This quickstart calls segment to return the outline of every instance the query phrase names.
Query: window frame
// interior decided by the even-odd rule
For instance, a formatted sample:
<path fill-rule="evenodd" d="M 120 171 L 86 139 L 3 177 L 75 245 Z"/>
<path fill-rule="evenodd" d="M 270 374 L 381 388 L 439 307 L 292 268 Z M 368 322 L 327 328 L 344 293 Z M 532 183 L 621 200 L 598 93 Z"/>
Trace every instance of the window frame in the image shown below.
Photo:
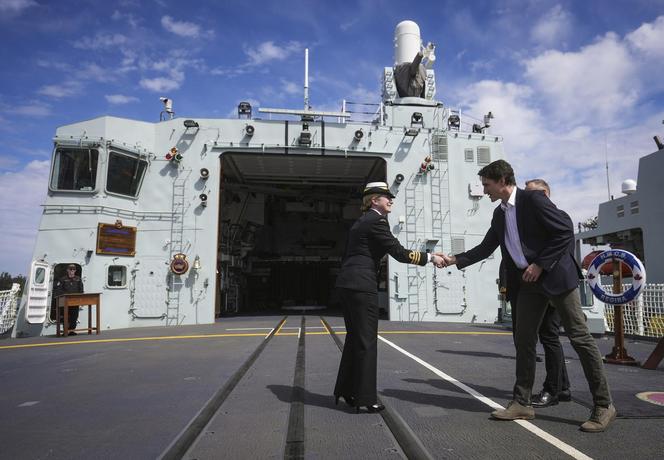
<path fill-rule="evenodd" d="M 115 147 L 110 147 L 107 151 L 106 165 L 105 172 L 104 190 L 106 194 L 133 200 L 137 200 L 140 195 L 143 183 L 147 174 L 150 162 L 138 154 L 122 150 Z M 139 162 L 145 162 L 145 168 L 136 190 L 136 195 L 130 195 L 108 190 L 111 156 L 111 155 L 115 154 L 128 157 Z"/>
<path fill-rule="evenodd" d="M 102 162 L 101 159 L 101 147 L 96 145 L 91 145 L 86 147 L 74 145 L 66 145 L 56 144 L 53 149 L 51 164 L 51 169 L 48 182 L 48 191 L 55 193 L 94 194 L 99 192 L 100 186 L 100 166 Z M 97 160 L 95 176 L 95 182 L 94 187 L 90 190 L 61 189 L 53 187 L 54 176 L 56 171 L 56 156 L 59 150 L 78 150 L 91 152 L 96 150 L 97 154 Z M 58 176 L 60 171 L 58 169 Z"/>
<path fill-rule="evenodd" d="M 129 284 L 129 267 L 124 264 L 107 264 L 105 272 L 104 285 L 106 289 L 118 290 L 121 289 L 127 289 Z M 112 267 L 120 267 L 124 269 L 124 284 L 120 286 L 113 286 L 109 284 L 109 277 L 110 271 Z"/>

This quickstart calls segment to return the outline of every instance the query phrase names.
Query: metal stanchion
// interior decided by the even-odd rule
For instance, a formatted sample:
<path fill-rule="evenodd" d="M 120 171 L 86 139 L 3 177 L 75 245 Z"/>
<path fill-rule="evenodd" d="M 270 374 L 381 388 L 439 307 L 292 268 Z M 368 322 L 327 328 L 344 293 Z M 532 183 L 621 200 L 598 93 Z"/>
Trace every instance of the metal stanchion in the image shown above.
<path fill-rule="evenodd" d="M 624 344 L 623 305 L 614 305 L 614 325 L 615 337 L 614 346 L 612 352 L 605 356 L 604 361 L 611 364 L 630 365 L 637 365 L 641 364 L 628 354 Z M 622 273 L 621 262 L 615 258 L 613 260 L 613 294 L 620 294 L 622 291 Z"/>

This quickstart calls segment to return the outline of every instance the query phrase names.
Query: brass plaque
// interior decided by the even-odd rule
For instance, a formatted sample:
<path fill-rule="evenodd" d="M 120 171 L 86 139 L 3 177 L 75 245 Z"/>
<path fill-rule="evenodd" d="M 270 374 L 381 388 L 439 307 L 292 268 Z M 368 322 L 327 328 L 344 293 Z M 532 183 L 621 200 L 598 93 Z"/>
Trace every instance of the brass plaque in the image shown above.
<path fill-rule="evenodd" d="M 131 227 L 114 224 L 106 224 L 98 223 L 97 244 L 96 253 L 104 255 L 128 256 L 135 257 L 136 233 L 136 227 Z"/>

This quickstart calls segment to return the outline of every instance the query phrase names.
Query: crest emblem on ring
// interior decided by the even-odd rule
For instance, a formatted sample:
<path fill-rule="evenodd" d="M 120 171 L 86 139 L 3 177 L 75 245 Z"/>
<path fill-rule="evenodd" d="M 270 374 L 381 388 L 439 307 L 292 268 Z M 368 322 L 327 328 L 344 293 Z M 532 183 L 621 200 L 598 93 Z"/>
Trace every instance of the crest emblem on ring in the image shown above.
<path fill-rule="evenodd" d="M 179 253 L 174 255 L 170 265 L 171 272 L 177 275 L 181 275 L 187 272 L 189 267 L 189 263 L 186 259 L 186 255 L 182 253 Z"/>

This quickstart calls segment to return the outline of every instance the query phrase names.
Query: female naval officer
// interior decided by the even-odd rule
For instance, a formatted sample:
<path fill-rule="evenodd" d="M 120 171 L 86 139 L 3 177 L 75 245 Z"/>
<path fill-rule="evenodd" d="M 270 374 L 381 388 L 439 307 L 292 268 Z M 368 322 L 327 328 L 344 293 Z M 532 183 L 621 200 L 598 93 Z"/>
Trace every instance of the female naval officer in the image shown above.
<path fill-rule="evenodd" d="M 362 215 L 350 229 L 346 250 L 336 284 L 340 300 L 344 309 L 344 319 L 347 332 L 334 393 L 336 404 L 341 396 L 349 406 L 355 407 L 358 414 L 362 405 L 370 412 L 378 412 L 385 408 L 377 402 L 376 378 L 377 370 L 377 335 L 378 321 L 377 274 L 380 261 L 385 254 L 389 254 L 398 261 L 423 266 L 430 261 L 441 267 L 443 262 L 441 257 L 423 252 L 407 251 L 392 234 L 388 225 L 387 215 L 391 210 L 393 195 L 385 182 L 371 182 L 366 185 L 363 194 Z"/>

